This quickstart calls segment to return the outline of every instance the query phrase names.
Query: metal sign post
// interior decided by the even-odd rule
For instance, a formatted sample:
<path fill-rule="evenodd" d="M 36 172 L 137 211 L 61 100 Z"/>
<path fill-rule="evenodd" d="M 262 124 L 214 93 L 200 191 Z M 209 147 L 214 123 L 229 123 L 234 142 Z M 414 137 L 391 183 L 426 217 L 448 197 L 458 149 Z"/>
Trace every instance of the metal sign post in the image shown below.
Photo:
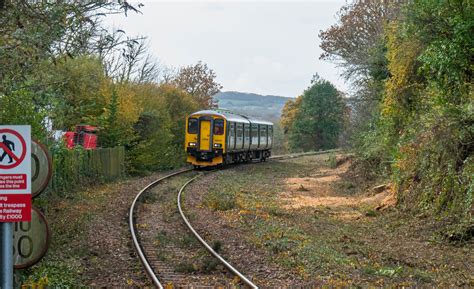
<path fill-rule="evenodd" d="M 13 288 L 13 257 L 13 223 L 0 223 L 0 248 L 1 252 L 0 257 L 0 289 L 8 289 Z"/>
<path fill-rule="evenodd" d="M 31 222 L 31 127 L 22 125 L 9 125 L 7 126 L 0 126 L 0 235 L 0 281 L 1 289 L 8 289 L 13 288 L 13 222 Z"/>

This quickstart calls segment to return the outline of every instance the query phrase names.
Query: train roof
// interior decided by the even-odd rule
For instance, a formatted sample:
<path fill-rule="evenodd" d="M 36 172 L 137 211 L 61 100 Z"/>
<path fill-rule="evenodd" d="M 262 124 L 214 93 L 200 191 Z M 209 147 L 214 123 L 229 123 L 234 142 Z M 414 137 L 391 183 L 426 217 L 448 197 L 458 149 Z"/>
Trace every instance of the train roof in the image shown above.
<path fill-rule="evenodd" d="M 248 117 L 249 121 L 253 124 L 257 124 L 272 125 L 272 126 L 275 125 L 271 122 L 263 120 L 252 118 Z"/>
<path fill-rule="evenodd" d="M 271 122 L 257 119 L 225 111 L 203 110 L 191 114 L 190 116 L 199 115 L 210 115 L 223 117 L 228 121 L 236 122 L 249 123 L 261 124 L 270 125 L 274 125 Z"/>

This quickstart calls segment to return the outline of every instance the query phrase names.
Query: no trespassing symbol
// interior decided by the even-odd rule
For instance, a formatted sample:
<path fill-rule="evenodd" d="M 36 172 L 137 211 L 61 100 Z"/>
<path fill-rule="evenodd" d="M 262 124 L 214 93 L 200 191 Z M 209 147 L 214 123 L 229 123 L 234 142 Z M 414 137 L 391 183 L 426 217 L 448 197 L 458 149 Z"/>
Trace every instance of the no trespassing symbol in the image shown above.
<path fill-rule="evenodd" d="M 0 222 L 8 222 L 31 221 L 31 130 L 30 126 L 13 126 L 0 126 Z"/>
<path fill-rule="evenodd" d="M 0 140 L 0 149 L 4 150 L 0 158 L 0 169 L 11 169 L 16 167 L 20 165 L 24 161 L 26 154 L 27 148 L 25 139 L 17 131 L 10 129 L 0 129 L 0 135 L 2 136 Z M 17 142 L 21 145 L 20 150 L 19 157 L 14 153 L 15 149 L 15 143 Z M 7 158 L 8 156 L 9 161 L 7 164 L 3 164 L 3 160 Z"/>

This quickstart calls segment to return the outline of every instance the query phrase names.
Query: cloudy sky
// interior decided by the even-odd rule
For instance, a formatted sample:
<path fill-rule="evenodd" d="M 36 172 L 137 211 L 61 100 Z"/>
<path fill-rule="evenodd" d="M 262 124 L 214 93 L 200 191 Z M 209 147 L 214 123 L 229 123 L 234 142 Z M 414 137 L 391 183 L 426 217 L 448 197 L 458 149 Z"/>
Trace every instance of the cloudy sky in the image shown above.
<path fill-rule="evenodd" d="M 130 14 L 126 17 L 122 16 L 115 16 L 107 20 L 115 28 L 122 28 L 130 35 L 142 35 L 148 37 L 152 54 L 165 64 L 171 66 L 182 66 L 196 63 L 201 60 L 209 65 L 217 74 L 217 80 L 224 86 L 223 91 L 228 90 L 287 96 L 298 96 L 309 85 L 312 75 L 316 73 L 335 84 L 339 89 L 345 91 L 348 87 L 339 76 L 340 72 L 334 64 L 319 60 L 319 56 L 322 52 L 319 46 L 318 33 L 336 22 L 336 13 L 346 1 L 342 0 L 325 1 L 317 0 L 303 2 L 289 1 L 223 1 L 144 1 L 145 6 L 141 10 L 143 14 Z"/>

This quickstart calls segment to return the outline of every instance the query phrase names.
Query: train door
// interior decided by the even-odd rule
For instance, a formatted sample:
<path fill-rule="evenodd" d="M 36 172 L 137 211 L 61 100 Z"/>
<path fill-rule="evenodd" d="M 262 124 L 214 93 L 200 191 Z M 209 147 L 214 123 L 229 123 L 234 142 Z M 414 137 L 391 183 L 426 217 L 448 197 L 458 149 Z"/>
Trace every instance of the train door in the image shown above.
<path fill-rule="evenodd" d="M 229 151 L 233 151 L 235 147 L 235 140 L 236 142 L 235 134 L 235 122 L 230 122 L 230 125 L 228 141 L 228 149 Z"/>
<path fill-rule="evenodd" d="M 260 135 L 259 148 L 266 148 L 267 136 L 267 132 L 266 127 L 268 126 L 264 125 L 259 125 L 260 129 Z"/>
<path fill-rule="evenodd" d="M 237 123 L 236 130 L 236 149 L 240 150 L 243 149 L 244 140 L 243 137 L 243 124 L 241 123 Z"/>
<path fill-rule="evenodd" d="M 200 121 L 199 142 L 199 149 L 202 151 L 210 151 L 211 149 L 211 120 L 207 120 L 201 119 Z"/>
<path fill-rule="evenodd" d="M 256 124 L 252 124 L 251 133 L 251 148 L 253 149 L 257 149 L 258 147 L 259 142 L 258 137 L 258 125 Z"/>
<path fill-rule="evenodd" d="M 268 127 L 268 147 L 271 148 L 273 143 L 273 126 L 271 125 L 269 126 Z"/>
<path fill-rule="evenodd" d="M 250 125 L 246 124 L 244 124 L 244 148 L 245 150 L 249 150 L 250 148 Z"/>

